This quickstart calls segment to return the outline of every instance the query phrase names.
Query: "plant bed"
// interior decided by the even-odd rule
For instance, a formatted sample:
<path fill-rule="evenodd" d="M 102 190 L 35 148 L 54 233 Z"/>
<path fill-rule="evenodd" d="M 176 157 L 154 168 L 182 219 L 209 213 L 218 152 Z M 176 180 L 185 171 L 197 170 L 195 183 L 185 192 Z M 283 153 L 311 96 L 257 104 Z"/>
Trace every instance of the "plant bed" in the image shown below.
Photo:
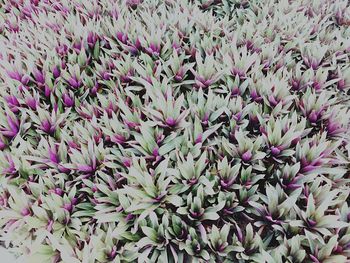
<path fill-rule="evenodd" d="M 349 161 L 350 9 L 348 1 L 257 1 L 178 1 L 136 0 L 118 1 L 52 0 L 0 1 L 0 240 L 3 246 L 26 262 L 62 262 L 66 263 L 127 262 L 347 262 L 350 257 Z"/>

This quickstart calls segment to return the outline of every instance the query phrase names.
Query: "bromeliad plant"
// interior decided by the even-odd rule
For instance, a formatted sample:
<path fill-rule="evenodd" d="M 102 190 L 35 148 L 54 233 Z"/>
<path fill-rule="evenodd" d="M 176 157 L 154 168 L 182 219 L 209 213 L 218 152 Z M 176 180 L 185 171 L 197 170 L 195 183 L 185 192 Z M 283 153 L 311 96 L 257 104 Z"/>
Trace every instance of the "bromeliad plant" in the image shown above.
<path fill-rule="evenodd" d="M 349 129 L 350 59 L 350 6 L 347 0 L 297 1 L 228 0 L 162 1 L 157 0 L 45 1 L 0 1 L 0 243 L 28 262 L 81 262 L 85 263 L 130 262 L 222 262 L 293 263 L 348 262 L 350 257 L 349 161 L 350 143 Z"/>

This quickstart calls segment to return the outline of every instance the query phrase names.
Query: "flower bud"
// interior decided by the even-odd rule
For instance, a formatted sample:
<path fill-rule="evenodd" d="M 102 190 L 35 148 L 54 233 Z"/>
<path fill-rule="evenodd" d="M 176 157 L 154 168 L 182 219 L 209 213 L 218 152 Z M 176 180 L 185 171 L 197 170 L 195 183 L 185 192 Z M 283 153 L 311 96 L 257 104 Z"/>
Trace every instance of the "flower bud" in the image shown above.
<path fill-rule="evenodd" d="M 82 44 L 80 40 L 76 41 L 75 41 L 73 45 L 74 50 L 75 50 L 79 55 L 82 48 Z"/>
<path fill-rule="evenodd" d="M 198 134 L 198 135 L 195 140 L 195 144 L 201 143 L 202 141 L 202 134 Z"/>
<path fill-rule="evenodd" d="M 6 101 L 8 105 L 11 109 L 16 108 L 19 106 L 20 106 L 20 104 L 16 97 L 14 96 L 6 96 L 5 98 L 5 102 Z"/>
<path fill-rule="evenodd" d="M 247 150 L 247 151 L 243 153 L 241 157 L 244 162 L 249 162 L 251 160 L 252 156 L 252 154 L 250 150 Z"/>
<path fill-rule="evenodd" d="M 238 86 L 236 86 L 232 88 L 231 93 L 231 97 L 235 97 L 239 95 L 240 95 L 240 90 Z"/>
<path fill-rule="evenodd" d="M 166 120 L 166 124 L 170 127 L 174 127 L 176 124 L 176 120 L 174 118 L 170 117 L 169 116 Z"/>
<path fill-rule="evenodd" d="M 250 93 L 250 97 L 251 97 L 253 101 L 257 102 L 261 102 L 262 101 L 262 97 L 259 95 L 255 89 L 253 89 Z"/>
<path fill-rule="evenodd" d="M 55 152 L 50 149 L 49 152 L 49 157 L 51 162 L 55 164 L 58 164 L 59 163 L 59 159 L 58 156 Z"/>
<path fill-rule="evenodd" d="M 14 80 L 21 81 L 22 77 L 20 73 L 17 71 L 7 71 L 7 75 L 12 79 Z"/>
<path fill-rule="evenodd" d="M 19 132 L 19 122 L 15 117 L 14 119 L 9 115 L 7 115 L 7 122 L 12 133 L 13 133 L 13 134 L 12 138 L 13 137 Z"/>
<path fill-rule="evenodd" d="M 63 208 L 67 211 L 70 212 L 73 210 L 73 206 L 72 203 L 68 203 L 64 204 Z"/>
<path fill-rule="evenodd" d="M 47 98 L 50 97 L 51 93 L 51 90 L 48 85 L 45 84 L 44 91 L 44 93 Z"/>
<path fill-rule="evenodd" d="M 122 160 L 124 166 L 129 168 L 130 166 L 131 168 L 131 160 L 128 158 L 124 158 L 123 162 Z"/>
<path fill-rule="evenodd" d="M 58 66 L 54 66 L 52 70 L 53 76 L 56 80 L 59 76 L 60 76 L 61 72 Z"/>
<path fill-rule="evenodd" d="M 318 81 L 314 81 L 312 85 L 313 88 L 317 91 L 321 90 L 322 86 L 321 85 Z"/>
<path fill-rule="evenodd" d="M 34 72 L 33 72 L 35 80 L 38 84 L 44 84 L 45 82 L 45 77 L 43 73 L 41 73 L 43 72 L 37 69 L 34 69 Z"/>
<path fill-rule="evenodd" d="M 81 83 L 81 81 L 79 81 L 75 76 L 70 78 L 69 78 L 68 82 L 70 85 L 72 87 L 76 89 L 80 87 Z"/>
<path fill-rule="evenodd" d="M 60 196 L 64 195 L 63 194 L 63 190 L 60 188 L 55 188 L 55 193 Z"/>
<path fill-rule="evenodd" d="M 314 227 L 318 224 L 317 223 L 316 221 L 311 219 L 307 219 L 307 223 L 310 227 Z"/>
<path fill-rule="evenodd" d="M 68 51 L 68 46 L 64 44 L 63 44 L 61 45 L 60 45 L 56 47 L 56 52 L 59 54 L 57 55 L 63 56 L 67 55 Z"/>
<path fill-rule="evenodd" d="M 27 106 L 29 106 L 32 110 L 36 110 L 37 108 L 37 100 L 35 98 L 31 97 L 27 97 L 25 101 L 26 101 Z"/>
<path fill-rule="evenodd" d="M 270 148 L 272 155 L 274 155 L 275 156 L 280 154 L 281 150 L 277 147 L 273 146 Z"/>
<path fill-rule="evenodd" d="M 268 98 L 269 101 L 271 106 L 274 107 L 278 104 L 278 102 L 274 96 L 272 95 L 271 94 Z"/>
<path fill-rule="evenodd" d="M 114 134 L 116 135 L 111 136 L 111 141 L 118 144 L 124 144 L 126 142 L 126 138 L 122 135 L 118 134 Z"/>
<path fill-rule="evenodd" d="M 21 210 L 21 215 L 24 216 L 30 215 L 31 212 L 30 212 L 29 208 L 26 207 Z"/>
<path fill-rule="evenodd" d="M 313 111 L 310 113 L 308 118 L 311 123 L 316 123 L 318 119 L 318 115 L 315 110 L 311 110 Z"/>
<path fill-rule="evenodd" d="M 159 156 L 159 149 L 158 148 L 154 148 L 152 152 L 152 155 L 155 157 Z"/>
<path fill-rule="evenodd" d="M 67 93 L 64 93 L 62 97 L 63 101 L 63 104 L 67 107 L 72 107 L 74 104 L 74 99 L 70 97 Z"/>
<path fill-rule="evenodd" d="M 122 32 L 117 32 L 117 33 L 116 35 L 118 40 L 124 44 L 127 44 L 128 36 Z"/>
<path fill-rule="evenodd" d="M 94 47 L 98 39 L 98 36 L 95 34 L 97 33 L 91 32 L 88 33 L 87 42 L 89 47 L 92 48 Z"/>

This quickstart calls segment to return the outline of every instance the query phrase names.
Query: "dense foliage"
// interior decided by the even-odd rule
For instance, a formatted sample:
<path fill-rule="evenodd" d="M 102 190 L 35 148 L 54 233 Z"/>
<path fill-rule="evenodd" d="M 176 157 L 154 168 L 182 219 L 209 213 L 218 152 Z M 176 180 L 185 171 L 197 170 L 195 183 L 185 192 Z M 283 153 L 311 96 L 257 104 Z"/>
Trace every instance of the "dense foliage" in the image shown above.
<path fill-rule="evenodd" d="M 342 0 L 251 0 L 165 0 L 128 0 L 124 1 L 104 0 L 0 0 L 0 239 L 3 245 L 31 262 L 93 263 L 98 262 L 292 262 L 347 262 L 350 257 L 349 161 L 350 9 L 348 1 Z"/>

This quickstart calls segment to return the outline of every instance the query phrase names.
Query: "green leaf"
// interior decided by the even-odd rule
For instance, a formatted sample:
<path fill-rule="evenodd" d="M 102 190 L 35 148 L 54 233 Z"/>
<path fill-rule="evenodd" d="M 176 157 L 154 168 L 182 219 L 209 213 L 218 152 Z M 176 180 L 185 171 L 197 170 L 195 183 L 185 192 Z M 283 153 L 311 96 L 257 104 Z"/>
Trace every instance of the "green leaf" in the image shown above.
<path fill-rule="evenodd" d="M 99 58 L 100 50 L 100 41 L 97 41 L 94 47 L 93 54 L 94 58 L 97 59 Z"/>
<path fill-rule="evenodd" d="M 153 229 L 151 227 L 143 226 L 141 228 L 144 234 L 153 241 L 156 242 L 157 238 L 157 232 Z"/>
<path fill-rule="evenodd" d="M 202 217 L 201 219 L 204 220 L 215 220 L 219 219 L 219 215 L 215 212 L 205 212 Z"/>
<path fill-rule="evenodd" d="M 183 205 L 184 204 L 184 200 L 179 196 L 175 195 L 170 195 L 172 196 L 167 197 L 168 202 L 172 204 L 177 207 L 179 207 Z"/>

